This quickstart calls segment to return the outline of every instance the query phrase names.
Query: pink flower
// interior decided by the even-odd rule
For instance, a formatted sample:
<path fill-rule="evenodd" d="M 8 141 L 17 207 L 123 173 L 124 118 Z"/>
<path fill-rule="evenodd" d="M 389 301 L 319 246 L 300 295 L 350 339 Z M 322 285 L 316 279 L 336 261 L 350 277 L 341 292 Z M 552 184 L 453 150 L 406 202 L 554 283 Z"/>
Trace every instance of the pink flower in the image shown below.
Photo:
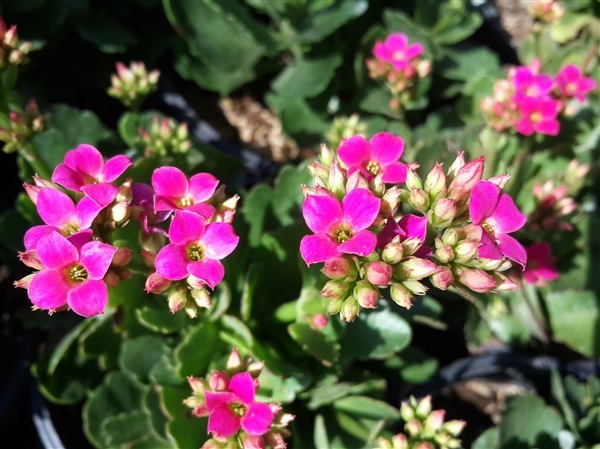
<path fill-rule="evenodd" d="M 331 258 L 340 256 L 344 253 L 365 256 L 370 254 L 375 248 L 377 240 L 375 234 L 367 230 L 373 223 L 378 215 L 381 201 L 367 189 L 358 188 L 349 192 L 343 199 L 341 204 L 335 197 L 326 195 L 308 195 L 303 205 L 303 215 L 308 226 L 315 234 L 303 237 L 300 246 L 301 256 L 308 265 L 319 262 L 323 262 Z"/>
<path fill-rule="evenodd" d="M 427 217 L 408 214 L 401 217 L 398 222 L 392 217 L 389 218 L 383 230 L 377 237 L 377 246 L 382 249 L 395 237 L 399 234 L 401 242 L 411 238 L 416 238 L 420 240 L 421 244 L 419 248 L 414 254 L 416 257 L 425 258 L 430 256 L 432 252 L 430 247 L 423 246 L 426 238 L 427 228 Z"/>
<path fill-rule="evenodd" d="M 469 208 L 469 213 L 473 224 L 483 229 L 481 243 L 478 253 L 478 257 L 496 260 L 500 260 L 504 256 L 525 267 L 527 255 L 522 245 L 514 238 L 508 234 L 518 230 L 526 223 L 526 216 L 519 210 L 510 196 L 501 192 L 498 186 L 489 181 L 482 180 L 475 184 L 471 193 Z"/>
<path fill-rule="evenodd" d="M 388 35 L 384 42 L 378 41 L 375 44 L 373 50 L 373 54 L 377 59 L 390 64 L 398 71 L 402 70 L 414 59 L 423 54 L 424 48 L 422 44 L 416 43 L 412 45 L 408 45 L 408 39 L 406 35 L 402 33 L 394 33 L 389 35 Z"/>
<path fill-rule="evenodd" d="M 521 116 L 516 126 L 516 131 L 524 135 L 531 135 L 535 132 L 542 134 L 550 135 L 554 136 L 558 134 L 560 125 L 556 118 L 559 108 L 559 102 L 548 98 L 542 98 L 524 97 L 519 104 L 519 108 Z"/>
<path fill-rule="evenodd" d="M 40 190 L 37 197 L 37 210 L 40 216 L 46 225 L 42 225 L 34 226 L 27 231 L 24 238 L 24 242 L 26 250 L 30 250 L 35 249 L 38 242 L 41 238 L 55 231 L 57 231 L 64 236 L 70 236 L 82 232 L 88 237 L 84 239 L 88 240 L 92 232 L 89 228 L 100 211 L 103 208 L 90 198 L 84 197 L 75 205 L 73 201 L 69 196 L 62 192 L 53 188 L 45 187 Z"/>
<path fill-rule="evenodd" d="M 382 180 L 386 183 L 404 183 L 406 179 L 407 167 L 406 165 L 398 161 L 402 154 L 404 149 L 404 143 L 402 139 L 390 133 L 384 132 L 374 135 L 368 142 L 363 136 L 355 136 L 344 140 L 338 148 L 338 154 L 341 160 L 348 168 L 349 175 L 358 170 L 364 174 L 368 181 L 372 180 L 378 173 L 382 173 Z"/>
<path fill-rule="evenodd" d="M 169 212 L 165 211 L 161 211 L 155 212 L 154 207 L 154 191 L 150 185 L 143 183 L 134 183 L 132 186 L 132 194 L 131 207 L 139 207 L 139 214 L 135 216 L 141 223 L 143 233 L 149 234 L 152 232 L 157 232 L 166 234 L 163 229 L 158 226 L 158 223 L 165 221 L 169 217 Z"/>
<path fill-rule="evenodd" d="M 242 428 L 248 435 L 259 436 L 269 431 L 274 418 L 274 414 L 269 405 L 265 403 L 255 401 L 255 394 L 256 386 L 250 373 L 246 371 L 235 375 L 230 380 L 226 391 L 220 392 L 206 391 L 206 406 L 210 414 L 208 422 L 208 432 L 212 432 L 214 436 L 227 438 L 237 433 Z"/>
<path fill-rule="evenodd" d="M 191 211 L 177 211 L 170 226 L 169 235 L 171 242 L 160 250 L 155 260 L 156 271 L 161 276 L 172 281 L 181 280 L 191 275 L 213 288 L 224 278 L 224 268 L 220 260 L 230 254 L 238 244 L 239 238 L 235 233 L 231 224 L 216 222 L 206 225 L 203 217 Z"/>
<path fill-rule="evenodd" d="M 528 67 L 520 66 L 522 67 L 517 67 L 512 75 L 512 80 L 515 87 L 515 92 L 514 101 L 520 101 L 527 96 L 530 97 L 541 98 L 547 96 L 553 88 L 553 81 L 551 77 L 545 74 L 540 74 Z"/>
<path fill-rule="evenodd" d="M 557 74 L 555 79 L 556 85 L 562 95 L 569 98 L 573 97 L 584 103 L 586 94 L 596 88 L 597 84 L 592 78 L 584 77 L 579 67 L 572 64 L 568 64 Z"/>
<path fill-rule="evenodd" d="M 553 281 L 557 279 L 559 275 L 558 271 L 552 260 L 551 253 L 551 246 L 545 242 L 539 242 L 531 245 L 525 248 L 527 255 L 527 263 L 523 272 L 523 277 L 526 282 L 540 286 L 546 285 L 546 281 Z"/>
<path fill-rule="evenodd" d="M 156 211 L 188 210 L 196 213 L 207 219 L 211 218 L 215 211 L 214 207 L 206 203 L 213 195 L 219 182 L 217 178 L 208 173 L 200 173 L 191 177 L 189 181 L 183 172 L 179 168 L 166 166 L 168 167 L 161 167 L 155 170 L 152 177 L 152 185 L 156 193 L 154 205 Z"/>
<path fill-rule="evenodd" d="M 28 295 L 34 305 L 39 308 L 53 311 L 66 305 L 81 316 L 88 317 L 102 313 L 107 304 L 108 296 L 107 287 L 103 279 L 110 265 L 117 248 L 97 241 L 88 242 L 79 247 L 72 243 L 63 236 L 56 232 L 52 233 L 40 239 L 37 248 L 39 260 L 44 268 L 35 274 L 29 286 Z"/>
<path fill-rule="evenodd" d="M 105 163 L 101 152 L 91 145 L 83 144 L 74 149 L 67 152 L 64 161 L 56 167 L 52 176 L 52 181 L 74 191 L 83 192 L 103 207 L 111 203 L 119 192 L 118 187 L 110 183 L 118 178 L 133 163 L 126 155 L 118 155 L 108 159 Z"/>

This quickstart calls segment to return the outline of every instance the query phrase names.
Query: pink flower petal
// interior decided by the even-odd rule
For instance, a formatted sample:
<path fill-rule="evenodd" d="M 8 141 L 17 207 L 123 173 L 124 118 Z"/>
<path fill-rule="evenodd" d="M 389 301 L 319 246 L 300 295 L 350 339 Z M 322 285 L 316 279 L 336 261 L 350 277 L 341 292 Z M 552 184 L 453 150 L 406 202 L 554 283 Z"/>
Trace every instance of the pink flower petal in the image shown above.
<path fill-rule="evenodd" d="M 91 145 L 83 144 L 74 149 L 67 152 L 64 160 L 65 164 L 72 169 L 84 175 L 87 175 L 97 180 L 101 175 L 102 169 L 104 164 L 104 160 L 101 152 Z"/>
<path fill-rule="evenodd" d="M 209 417 L 208 422 L 207 432 L 211 432 L 215 436 L 219 436 L 227 438 L 237 433 L 240 428 L 240 419 L 230 410 L 227 407 L 219 406 L 212 411 Z"/>
<path fill-rule="evenodd" d="M 482 180 L 476 183 L 471 192 L 469 207 L 469 212 L 472 222 L 477 225 L 481 224 L 485 219 L 491 216 L 496 208 L 499 198 L 501 192 L 498 186 L 491 182 Z"/>
<path fill-rule="evenodd" d="M 369 141 L 371 149 L 371 159 L 377 161 L 382 165 L 386 165 L 398 161 L 402 154 L 404 149 L 404 143 L 401 138 L 391 133 L 386 132 L 382 132 L 374 135 Z"/>
<path fill-rule="evenodd" d="M 271 409 L 268 404 L 257 402 L 250 404 L 241 420 L 241 426 L 246 433 L 256 436 L 265 434 L 271 427 L 274 417 L 273 411 Z"/>
<path fill-rule="evenodd" d="M 503 256 L 501 252 L 498 249 L 495 243 L 491 239 L 485 230 L 483 230 L 481 238 L 481 245 L 478 250 L 478 257 L 483 258 L 494 260 L 501 260 Z"/>
<path fill-rule="evenodd" d="M 155 260 L 156 271 L 163 277 L 172 281 L 184 279 L 188 276 L 187 266 L 189 262 L 185 247 L 173 244 L 168 244 L 160 250 Z"/>
<path fill-rule="evenodd" d="M 75 213 L 78 222 L 81 229 L 85 229 L 90 228 L 94 220 L 102 209 L 103 207 L 90 197 L 83 197 L 77 204 L 75 208 Z"/>
<path fill-rule="evenodd" d="M 383 176 L 382 174 L 382 179 L 384 183 L 395 184 L 404 184 L 406 180 L 407 171 L 408 167 L 404 164 L 399 162 L 394 162 L 388 165 L 387 165 L 382 168 Z"/>
<path fill-rule="evenodd" d="M 67 224 L 76 220 L 76 210 L 72 199 L 61 191 L 49 187 L 41 189 L 38 195 L 37 209 L 40 216 L 46 224 L 60 228 Z"/>
<path fill-rule="evenodd" d="M 61 271 L 52 269 L 45 269 L 35 274 L 28 288 L 28 295 L 33 304 L 38 307 L 46 310 L 59 308 L 67 304 L 67 297 L 68 293 L 72 287 L 67 281 L 64 275 Z"/>
<path fill-rule="evenodd" d="M 204 219 L 199 215 L 192 212 L 184 211 L 177 211 L 169 227 L 169 237 L 172 243 L 179 245 L 187 245 L 193 242 L 197 242 L 201 239 L 205 232 L 205 226 Z"/>
<path fill-rule="evenodd" d="M 529 118 L 530 117 L 522 117 L 517 124 L 515 128 L 515 130 L 521 134 L 528 136 L 533 134 L 535 131 L 533 124 Z"/>
<path fill-rule="evenodd" d="M 361 188 L 353 190 L 346 194 L 342 201 L 343 207 L 344 220 L 350 227 L 353 232 L 364 230 L 372 225 L 379 212 L 381 200 L 368 190 Z"/>
<path fill-rule="evenodd" d="M 85 178 L 81 174 L 70 168 L 65 164 L 63 163 L 58 165 L 55 169 L 51 178 L 52 182 L 63 186 L 68 189 L 75 191 L 80 191 L 81 187 L 85 184 Z"/>
<path fill-rule="evenodd" d="M 343 217 L 342 208 L 339 202 L 332 197 L 319 195 L 308 195 L 305 200 L 303 206 L 303 215 L 307 225 L 315 234 L 324 234 L 328 233 L 332 226 L 340 223 Z"/>
<path fill-rule="evenodd" d="M 97 203 L 102 208 L 113 202 L 119 191 L 119 190 L 115 185 L 111 184 L 103 183 L 97 184 L 91 184 L 83 186 L 81 189 L 86 195 Z"/>
<path fill-rule="evenodd" d="M 419 43 L 415 43 L 415 44 L 409 46 L 407 50 L 406 51 L 406 60 L 410 61 L 423 54 L 424 52 L 424 47 L 423 45 Z"/>
<path fill-rule="evenodd" d="M 27 230 L 24 237 L 24 244 L 27 251 L 35 249 L 40 239 L 45 236 L 57 230 L 55 227 L 46 225 L 37 225 L 39 226 L 34 226 Z"/>
<path fill-rule="evenodd" d="M 388 35 L 385 41 L 385 45 L 389 48 L 391 52 L 403 51 L 406 49 L 408 42 L 408 37 L 403 33 L 394 33 L 389 35 Z"/>
<path fill-rule="evenodd" d="M 495 210 L 491 216 L 494 223 L 495 232 L 503 234 L 513 233 L 523 227 L 526 222 L 527 218 L 525 214 L 521 212 L 512 199 L 508 194 L 501 194 Z"/>
<path fill-rule="evenodd" d="M 103 313 L 108 301 L 108 290 L 106 284 L 101 280 L 89 279 L 74 287 L 68 294 L 68 305 L 76 314 L 86 317 L 91 317 Z"/>
<path fill-rule="evenodd" d="M 534 130 L 541 134 L 549 135 L 554 136 L 558 135 L 560 128 L 560 123 L 556 120 L 551 120 L 542 122 L 534 124 Z"/>
<path fill-rule="evenodd" d="M 382 249 L 397 235 L 404 235 L 398 224 L 391 215 L 387 220 L 386 224 L 381 232 L 377 236 L 377 247 Z"/>
<path fill-rule="evenodd" d="M 376 41 L 374 45 L 372 52 L 375 57 L 380 60 L 385 62 L 389 62 L 391 59 L 391 53 L 389 49 L 387 48 L 385 44 L 380 41 Z"/>
<path fill-rule="evenodd" d="M 231 224 L 218 222 L 215 222 L 208 225 L 202 241 L 205 245 L 205 253 L 208 258 L 220 260 L 232 253 L 237 246 L 240 238 L 235 234 L 235 230 Z"/>
<path fill-rule="evenodd" d="M 343 253 L 354 254 L 362 256 L 367 256 L 375 249 L 377 242 L 377 237 L 371 232 L 367 230 L 364 230 L 357 233 L 350 239 L 338 245 L 337 250 Z"/>
<path fill-rule="evenodd" d="M 52 232 L 39 240 L 36 248 L 38 255 L 40 261 L 44 267 L 49 268 L 59 269 L 78 263 L 79 259 L 79 254 L 75 246 L 71 243 L 63 236 L 57 232 Z"/>
<path fill-rule="evenodd" d="M 80 254 L 80 263 L 87 271 L 90 279 L 99 280 L 103 278 L 109 268 L 117 248 L 111 245 L 102 243 L 98 241 L 92 241 L 82 246 Z"/>
<path fill-rule="evenodd" d="M 223 280 L 225 271 L 221 261 L 206 258 L 196 262 L 189 262 L 186 269 L 192 275 L 206 282 L 209 287 L 214 290 L 215 286 Z"/>
<path fill-rule="evenodd" d="M 164 196 L 172 198 L 182 198 L 188 195 L 189 183 L 184 173 L 179 169 L 175 167 L 165 166 L 155 170 L 152 176 L 152 185 L 157 196 Z"/>
<path fill-rule="evenodd" d="M 196 203 L 203 202 L 211 198 L 215 191 L 219 181 L 216 177 L 208 173 L 200 173 L 191 177 L 189 183 L 189 192 Z"/>
<path fill-rule="evenodd" d="M 213 216 L 215 212 L 215 208 L 209 204 L 203 203 L 197 203 L 190 206 L 185 207 L 184 210 L 190 211 L 202 216 L 205 220 L 209 220 Z"/>
<path fill-rule="evenodd" d="M 84 244 L 88 243 L 92 237 L 93 231 L 90 229 L 86 229 L 67 236 L 67 240 L 74 245 L 77 250 L 80 251 Z"/>
<path fill-rule="evenodd" d="M 520 264 L 523 269 L 526 265 L 527 259 L 527 255 L 525 250 L 521 244 L 517 240 L 511 236 L 506 234 L 502 234 L 497 236 L 498 244 L 498 248 L 501 253 L 508 258 Z"/>
<path fill-rule="evenodd" d="M 239 399 L 243 404 L 248 405 L 254 402 L 255 394 L 255 387 L 253 379 L 251 375 L 248 371 L 244 371 L 244 372 L 234 375 L 231 379 L 228 386 L 228 390 L 234 393 Z"/>
<path fill-rule="evenodd" d="M 301 256 L 307 265 L 310 265 L 314 263 L 324 262 L 329 259 L 341 255 L 337 248 L 339 246 L 327 236 L 323 235 L 309 235 L 303 237 L 300 244 L 300 252 Z"/>
<path fill-rule="evenodd" d="M 347 139 L 343 140 L 338 149 L 338 155 L 341 161 L 349 167 L 360 165 L 369 160 L 371 153 L 371 148 L 366 139 L 361 136 L 354 136 Z"/>
<path fill-rule="evenodd" d="M 209 412 L 213 411 L 216 407 L 227 406 L 236 400 L 235 394 L 228 392 L 218 392 L 206 391 L 205 395 L 206 401 L 206 407 Z"/>
<path fill-rule="evenodd" d="M 133 164 L 130 158 L 124 155 L 117 155 L 107 160 L 102 170 L 102 180 L 105 182 L 111 182 L 115 180 L 120 176 L 121 176 L 126 169 Z"/>
<path fill-rule="evenodd" d="M 157 212 L 160 211 L 170 211 L 175 210 L 180 208 L 173 198 L 159 195 L 156 195 L 154 199 L 154 208 Z"/>
<path fill-rule="evenodd" d="M 403 240 L 409 238 L 419 238 L 423 244 L 426 240 L 427 228 L 427 218 L 425 215 L 420 217 L 412 214 L 405 215 L 399 220 L 398 225 L 404 232 L 405 236 Z"/>

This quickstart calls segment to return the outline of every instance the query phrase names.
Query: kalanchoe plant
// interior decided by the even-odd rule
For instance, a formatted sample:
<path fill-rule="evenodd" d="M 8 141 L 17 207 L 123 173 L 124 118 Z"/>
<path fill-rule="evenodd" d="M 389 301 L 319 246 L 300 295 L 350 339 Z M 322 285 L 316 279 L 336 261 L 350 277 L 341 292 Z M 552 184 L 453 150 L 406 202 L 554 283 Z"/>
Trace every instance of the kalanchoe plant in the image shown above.
<path fill-rule="evenodd" d="M 138 111 L 146 97 L 152 93 L 157 89 L 160 73 L 158 70 L 152 70 L 148 72 L 144 63 L 137 61 L 132 61 L 129 67 L 121 62 L 116 62 L 116 74 L 113 74 L 111 78 L 112 85 L 107 90 L 108 95 L 121 101 L 124 106 L 134 111 Z"/>

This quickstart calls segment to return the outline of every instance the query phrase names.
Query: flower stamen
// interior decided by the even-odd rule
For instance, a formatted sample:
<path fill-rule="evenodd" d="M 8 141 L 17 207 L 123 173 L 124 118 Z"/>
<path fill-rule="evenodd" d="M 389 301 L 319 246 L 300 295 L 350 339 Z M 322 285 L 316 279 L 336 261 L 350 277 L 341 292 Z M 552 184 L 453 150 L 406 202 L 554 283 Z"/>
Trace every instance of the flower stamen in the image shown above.
<path fill-rule="evenodd" d="M 203 248 L 197 244 L 193 244 L 188 247 L 186 253 L 187 251 L 187 256 L 190 261 L 199 261 L 203 259 Z"/>
<path fill-rule="evenodd" d="M 374 161 L 369 161 L 366 166 L 366 170 L 374 176 L 377 176 L 381 170 L 381 167 L 378 162 Z"/>
<path fill-rule="evenodd" d="M 69 268 L 68 273 L 69 280 L 74 283 L 80 283 L 84 281 L 88 278 L 88 272 L 81 264 L 77 264 Z"/>

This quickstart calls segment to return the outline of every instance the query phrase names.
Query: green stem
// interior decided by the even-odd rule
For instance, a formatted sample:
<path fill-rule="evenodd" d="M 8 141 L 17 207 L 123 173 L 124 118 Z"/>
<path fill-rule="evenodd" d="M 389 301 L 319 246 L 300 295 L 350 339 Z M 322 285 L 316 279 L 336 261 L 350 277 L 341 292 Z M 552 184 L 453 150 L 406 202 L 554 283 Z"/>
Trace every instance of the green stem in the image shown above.
<path fill-rule="evenodd" d="M 523 284 L 522 288 L 519 292 L 522 299 L 523 299 L 530 311 L 537 328 L 541 341 L 546 344 L 550 343 L 551 339 L 548 332 L 548 326 L 547 321 L 543 313 L 537 292 L 537 289 L 532 284 Z"/>
<path fill-rule="evenodd" d="M 20 153 L 23 157 L 30 165 L 39 177 L 49 180 L 51 176 L 50 170 L 44 161 L 40 159 L 34 146 L 31 142 L 20 149 Z"/>
<path fill-rule="evenodd" d="M 515 173 L 511 180 L 510 193 L 513 198 L 517 196 L 520 190 L 522 189 L 526 176 L 531 164 L 531 154 L 529 150 L 530 145 L 527 144 L 525 148 L 520 150 L 516 157 L 512 167 L 512 173 Z"/>

